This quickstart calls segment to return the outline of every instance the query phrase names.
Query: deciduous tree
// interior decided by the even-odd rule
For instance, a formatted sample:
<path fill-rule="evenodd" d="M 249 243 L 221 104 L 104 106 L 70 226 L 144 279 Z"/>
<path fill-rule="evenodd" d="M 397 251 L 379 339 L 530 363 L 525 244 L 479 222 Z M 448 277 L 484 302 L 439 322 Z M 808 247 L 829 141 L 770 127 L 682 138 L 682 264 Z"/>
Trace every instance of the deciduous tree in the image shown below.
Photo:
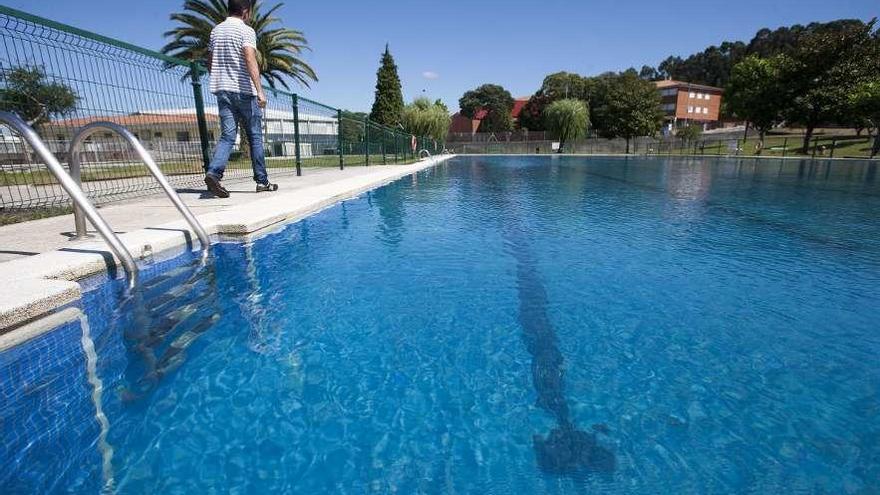
<path fill-rule="evenodd" d="M 571 98 L 555 101 L 544 109 L 544 117 L 546 128 L 556 136 L 560 141 L 559 153 L 563 153 L 565 144 L 568 142 L 578 139 L 586 135 L 587 130 L 589 123 L 589 115 L 587 106 L 583 101 Z"/>
<path fill-rule="evenodd" d="M 790 53 L 792 65 L 786 78 L 786 86 L 792 95 L 784 113 L 786 121 L 803 125 L 806 129 L 802 152 L 807 153 L 814 130 L 821 124 L 846 119 L 844 114 L 849 108 L 852 88 L 875 77 L 878 69 L 876 57 L 873 52 L 877 41 L 873 33 L 876 20 L 866 24 L 849 24 L 844 30 L 828 29 L 818 30 L 801 37 Z"/>
<path fill-rule="evenodd" d="M 451 119 L 447 107 L 439 100 L 432 103 L 428 98 L 418 98 L 412 103 L 406 106 L 403 113 L 403 125 L 407 132 L 417 136 L 423 136 L 430 137 L 440 142 L 445 141 L 449 128 Z"/>
<path fill-rule="evenodd" d="M 880 153 L 880 77 L 867 81 L 856 86 L 849 98 L 850 108 L 854 115 L 861 117 L 868 123 L 870 132 L 874 133 L 874 139 L 871 151 L 872 158 Z"/>
<path fill-rule="evenodd" d="M 459 101 L 462 114 L 473 120 L 482 109 L 486 112 L 479 129 L 480 132 L 505 132 L 513 129 L 513 120 L 511 114 L 515 101 L 511 94 L 500 85 L 490 84 L 485 84 L 475 89 L 466 92 Z"/>
<path fill-rule="evenodd" d="M 748 122 L 758 131 L 761 150 L 767 132 L 780 123 L 789 98 L 786 83 L 791 63 L 785 55 L 778 55 L 772 58 L 760 58 L 756 56 L 749 56 L 734 67 L 725 94 L 726 109 L 735 116 Z"/>
<path fill-rule="evenodd" d="M 633 137 L 654 135 L 661 128 L 663 116 L 660 105 L 660 95 L 653 83 L 640 79 L 633 70 L 614 76 L 606 76 L 600 81 L 595 96 L 596 104 L 594 113 L 596 129 L 603 135 L 610 138 L 621 137 L 626 140 L 626 152 L 630 153 L 630 144 Z"/>
<path fill-rule="evenodd" d="M 16 113 L 31 126 L 38 126 L 49 121 L 51 117 L 69 114 L 75 110 L 79 97 L 73 89 L 62 83 L 48 81 L 45 73 L 41 68 L 33 67 L 19 67 L 6 71 L 0 72 L 0 81 L 4 86 L 0 91 L 0 109 Z"/>

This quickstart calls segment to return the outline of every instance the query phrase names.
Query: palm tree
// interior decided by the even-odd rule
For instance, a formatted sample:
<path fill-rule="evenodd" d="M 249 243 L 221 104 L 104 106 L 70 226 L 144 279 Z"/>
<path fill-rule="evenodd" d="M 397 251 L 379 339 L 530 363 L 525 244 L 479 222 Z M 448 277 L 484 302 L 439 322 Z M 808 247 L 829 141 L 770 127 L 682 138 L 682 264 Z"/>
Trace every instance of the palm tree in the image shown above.
<path fill-rule="evenodd" d="M 262 76 L 267 84 L 274 89 L 277 83 L 289 90 L 286 76 L 309 88 L 310 81 L 318 81 L 316 72 L 299 57 L 304 51 L 309 49 L 308 42 L 301 31 L 280 27 L 272 27 L 281 20 L 273 15 L 284 3 L 279 3 L 264 13 L 261 10 L 262 2 L 258 1 L 254 4 L 249 25 L 255 30 L 257 37 L 257 57 Z M 170 19 L 181 24 L 173 29 L 163 34 L 172 40 L 162 48 L 161 53 L 186 60 L 204 63 L 207 58 L 208 46 L 212 29 L 228 17 L 227 0 L 185 0 L 183 7 L 183 12 L 171 14 Z"/>

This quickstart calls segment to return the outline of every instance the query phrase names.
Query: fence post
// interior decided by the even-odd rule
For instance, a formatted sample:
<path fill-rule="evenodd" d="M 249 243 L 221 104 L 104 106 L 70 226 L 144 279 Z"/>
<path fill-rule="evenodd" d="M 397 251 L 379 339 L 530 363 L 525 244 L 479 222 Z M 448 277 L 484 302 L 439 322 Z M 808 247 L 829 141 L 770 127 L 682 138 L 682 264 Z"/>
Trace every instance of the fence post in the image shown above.
<path fill-rule="evenodd" d="M 832 141 L 831 149 L 829 158 L 834 158 L 834 156 L 836 145 L 836 139 L 835 137 Z"/>
<path fill-rule="evenodd" d="M 337 134 L 338 146 L 339 166 L 340 170 L 344 170 L 344 158 L 342 132 L 342 110 L 338 108 L 337 113 Z"/>
<path fill-rule="evenodd" d="M 386 140 L 387 142 L 387 130 L 383 125 L 382 130 L 382 139 L 381 143 L 382 155 L 383 165 L 387 165 Z"/>
<path fill-rule="evenodd" d="M 811 158 L 814 159 L 815 159 L 818 146 L 818 137 L 815 137 L 813 141 L 813 149 Z"/>
<path fill-rule="evenodd" d="M 785 158 L 787 153 L 787 145 L 788 139 L 789 138 L 785 137 L 783 143 L 783 147 L 782 158 Z"/>
<path fill-rule="evenodd" d="M 202 90 L 200 65 L 195 62 L 190 62 L 190 69 L 198 128 L 200 138 L 200 142 L 203 164 L 203 169 L 207 172 L 211 159 L 209 151 L 210 146 L 208 136 L 208 131 Z"/>
<path fill-rule="evenodd" d="M 369 166 L 370 162 L 370 147 L 369 143 L 370 139 L 369 124 L 370 122 L 368 116 L 364 120 L 364 127 L 365 125 L 364 133 L 364 137 L 365 151 L 364 149 L 365 157 L 365 166 Z"/>
<path fill-rule="evenodd" d="M 301 140 L 299 124 L 299 106 L 298 95 L 294 94 L 293 93 L 292 98 L 294 125 L 295 160 L 296 170 L 297 177 L 302 175 L 301 168 Z"/>

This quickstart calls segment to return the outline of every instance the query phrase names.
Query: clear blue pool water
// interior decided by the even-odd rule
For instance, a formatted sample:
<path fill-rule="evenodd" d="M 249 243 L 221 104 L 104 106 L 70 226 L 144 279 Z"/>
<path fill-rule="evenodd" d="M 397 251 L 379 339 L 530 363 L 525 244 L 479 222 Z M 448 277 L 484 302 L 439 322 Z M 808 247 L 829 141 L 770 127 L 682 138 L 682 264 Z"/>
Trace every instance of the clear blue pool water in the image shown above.
<path fill-rule="evenodd" d="M 0 356 L 0 493 L 19 493 L 499 493 L 595 494 L 610 493 L 878 493 L 880 486 L 880 185 L 875 164 L 859 163 L 547 157 L 462 157 L 334 207 L 248 244 L 219 244 L 213 261 L 204 269 L 189 255 L 150 267 L 143 292 L 126 298 L 121 282 L 94 282 L 83 303 L 102 388 L 98 398 L 88 376 L 82 324 L 75 322 Z M 96 400 L 107 421 L 96 419 Z"/>

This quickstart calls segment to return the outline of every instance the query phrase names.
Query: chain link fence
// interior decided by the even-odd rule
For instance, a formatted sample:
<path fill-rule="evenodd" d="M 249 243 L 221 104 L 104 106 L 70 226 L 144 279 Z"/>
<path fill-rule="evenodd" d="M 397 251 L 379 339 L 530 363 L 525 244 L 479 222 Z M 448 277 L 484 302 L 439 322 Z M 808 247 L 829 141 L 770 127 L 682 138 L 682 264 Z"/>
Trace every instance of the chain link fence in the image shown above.
<path fill-rule="evenodd" d="M 69 143 L 81 127 L 97 121 L 109 121 L 127 127 L 148 149 L 176 188 L 203 187 L 203 175 L 221 131 L 216 99 L 208 90 L 208 74 L 201 66 L 9 8 L 0 6 L 0 110 L 16 113 L 33 126 L 63 165 L 69 162 Z M 343 118 L 343 111 L 281 90 L 266 88 L 267 100 L 263 122 L 263 137 L 269 175 L 300 174 L 310 167 L 338 167 L 406 163 L 414 161 L 420 148 L 441 152 L 443 145 L 368 121 L 353 122 Z M 0 215 L 13 217 L 21 211 L 62 212 L 70 207 L 70 200 L 30 147 L 6 126 L 0 125 Z M 124 141 L 109 133 L 101 133 L 87 140 L 82 151 L 82 178 L 84 192 L 97 204 L 157 192 L 160 188 Z M 247 178 L 252 176 L 248 144 L 242 131 L 227 169 L 226 178 Z"/>

